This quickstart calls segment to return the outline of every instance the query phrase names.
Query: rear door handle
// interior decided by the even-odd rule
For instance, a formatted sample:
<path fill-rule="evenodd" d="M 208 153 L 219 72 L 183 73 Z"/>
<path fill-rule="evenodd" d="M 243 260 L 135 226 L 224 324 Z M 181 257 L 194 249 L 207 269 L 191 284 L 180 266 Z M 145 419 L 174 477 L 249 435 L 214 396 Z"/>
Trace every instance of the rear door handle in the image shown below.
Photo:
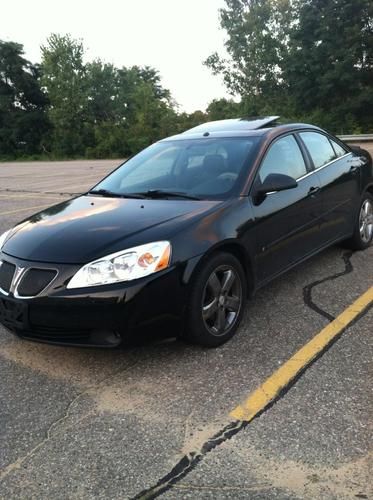
<path fill-rule="evenodd" d="M 355 165 L 353 165 L 354 166 L 351 166 L 349 171 L 351 172 L 349 173 L 356 173 L 358 169 L 359 168 Z"/>

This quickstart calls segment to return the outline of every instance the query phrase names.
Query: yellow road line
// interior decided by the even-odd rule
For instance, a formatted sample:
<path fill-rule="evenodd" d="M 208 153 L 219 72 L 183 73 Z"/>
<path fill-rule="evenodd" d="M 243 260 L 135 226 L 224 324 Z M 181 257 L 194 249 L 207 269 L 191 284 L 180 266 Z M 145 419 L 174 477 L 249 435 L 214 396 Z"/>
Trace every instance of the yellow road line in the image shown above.
<path fill-rule="evenodd" d="M 269 405 L 292 380 L 322 351 L 349 325 L 371 304 L 373 304 L 373 287 L 371 287 L 335 319 L 322 330 L 311 340 L 299 350 L 286 362 L 277 370 L 240 405 L 235 408 L 230 414 L 235 419 L 249 422 Z"/>
<path fill-rule="evenodd" d="M 8 215 L 18 213 L 24 211 L 31 211 L 38 208 L 42 208 L 42 207 L 46 208 L 50 205 L 44 203 L 43 205 L 42 205 L 27 207 L 24 208 L 11 211 L 3 212 L 0 213 L 0 216 Z"/>

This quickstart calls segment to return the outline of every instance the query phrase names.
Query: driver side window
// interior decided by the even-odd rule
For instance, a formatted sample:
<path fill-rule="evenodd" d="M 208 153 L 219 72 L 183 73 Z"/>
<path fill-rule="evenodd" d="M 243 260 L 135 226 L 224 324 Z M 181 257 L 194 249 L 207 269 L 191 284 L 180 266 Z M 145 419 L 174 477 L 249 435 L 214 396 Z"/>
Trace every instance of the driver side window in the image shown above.
<path fill-rule="evenodd" d="M 307 174 L 307 171 L 303 156 L 299 147 L 293 135 L 289 135 L 278 140 L 270 146 L 259 170 L 259 177 L 262 184 L 266 177 L 271 174 L 281 174 L 290 176 L 296 180 Z"/>

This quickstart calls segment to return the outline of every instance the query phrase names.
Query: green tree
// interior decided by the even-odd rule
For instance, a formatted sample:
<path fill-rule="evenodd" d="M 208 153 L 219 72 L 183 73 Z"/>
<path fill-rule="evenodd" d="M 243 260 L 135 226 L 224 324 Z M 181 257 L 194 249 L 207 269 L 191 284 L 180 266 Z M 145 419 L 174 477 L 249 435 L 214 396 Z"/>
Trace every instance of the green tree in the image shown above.
<path fill-rule="evenodd" d="M 206 122 L 210 120 L 207 114 L 200 110 L 197 110 L 191 113 L 182 112 L 177 115 L 177 124 L 175 128 L 174 133 L 179 133 L 189 129 Z"/>
<path fill-rule="evenodd" d="M 7 157 L 13 157 L 40 153 L 43 149 L 43 138 L 49 130 L 49 123 L 46 115 L 47 97 L 41 89 L 39 78 L 39 68 L 25 59 L 22 45 L 14 42 L 5 42 L 0 40 L 0 156 Z"/>
<path fill-rule="evenodd" d="M 314 117 L 322 125 L 333 129 L 338 132 L 358 130 L 367 131 L 373 127 L 373 2 L 369 0 L 297 0 L 297 7 L 299 21 L 292 29 L 288 56 L 284 72 L 289 91 L 295 100 L 297 109 L 304 115 Z"/>
<path fill-rule="evenodd" d="M 73 39 L 68 35 L 52 34 L 48 39 L 46 45 L 41 47 L 42 55 L 42 83 L 47 92 L 50 101 L 49 116 L 53 126 L 52 148 L 57 156 L 75 156 L 84 154 L 89 129 L 86 125 L 87 113 L 87 89 L 86 70 L 83 62 L 84 48 L 82 42 Z"/>
<path fill-rule="evenodd" d="M 154 68 L 134 66 L 130 68 L 123 67 L 119 69 L 98 60 L 86 65 L 86 79 L 87 77 L 89 119 L 92 124 L 94 132 L 94 146 L 88 148 L 87 155 L 92 156 L 126 156 L 134 153 L 158 139 L 174 132 L 177 126 L 174 105 L 169 91 L 162 86 L 159 74 Z"/>
<path fill-rule="evenodd" d="M 241 97 L 241 109 L 247 114 L 280 114 L 291 119 L 301 119 L 313 122 L 337 132 L 368 131 L 373 129 L 373 4 L 371 0 L 225 0 L 227 7 L 221 10 L 221 25 L 228 35 L 226 43 L 228 58 L 223 58 L 217 53 L 212 54 L 205 62 L 215 74 L 222 75 L 229 90 Z"/>
<path fill-rule="evenodd" d="M 119 83 L 118 78 L 118 70 L 111 64 L 104 63 L 99 59 L 87 64 L 85 68 L 86 87 L 87 97 L 87 108 L 89 119 L 95 124 L 109 121 L 115 123 L 120 122 L 123 111 L 118 104 Z"/>
<path fill-rule="evenodd" d="M 215 99 L 210 102 L 206 110 L 207 115 L 209 120 L 217 120 L 231 118 L 235 118 L 239 116 L 241 112 L 241 108 L 240 104 L 228 99 L 223 98 L 219 99 Z"/>
<path fill-rule="evenodd" d="M 176 115 L 174 110 L 169 105 L 167 101 L 159 98 L 152 82 L 142 82 L 137 84 L 131 97 L 131 115 L 126 125 L 127 133 L 127 142 L 131 153 L 136 152 L 149 145 L 153 142 L 171 134 L 175 132 L 174 121 Z"/>
<path fill-rule="evenodd" d="M 214 74 L 221 74 L 229 91 L 240 96 L 253 96 L 258 97 L 279 91 L 282 87 L 282 61 L 288 45 L 290 28 L 294 18 L 294 13 L 291 0 L 226 0 L 226 8 L 220 10 L 220 19 L 221 27 L 226 31 L 228 36 L 225 45 L 229 58 L 223 58 L 217 53 L 212 54 L 204 63 L 211 68 Z"/>
<path fill-rule="evenodd" d="M 141 87 L 144 92 L 145 86 L 148 90 L 148 97 L 158 103 L 163 102 L 168 108 L 173 108 L 174 104 L 169 90 L 164 88 L 161 84 L 161 79 L 158 71 L 153 68 L 146 66 L 144 67 L 134 66 L 129 68 L 123 67 L 118 70 L 119 88 L 118 97 L 121 104 L 125 106 L 124 116 L 128 124 L 136 119 L 136 115 L 139 105 L 139 101 L 138 97 Z"/>

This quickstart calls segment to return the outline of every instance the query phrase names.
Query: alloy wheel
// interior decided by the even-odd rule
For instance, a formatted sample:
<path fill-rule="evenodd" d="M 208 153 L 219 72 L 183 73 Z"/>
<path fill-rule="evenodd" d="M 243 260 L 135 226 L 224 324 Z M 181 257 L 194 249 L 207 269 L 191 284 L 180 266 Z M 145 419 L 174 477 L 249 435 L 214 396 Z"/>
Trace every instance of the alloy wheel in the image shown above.
<path fill-rule="evenodd" d="M 360 211 L 359 222 L 360 235 L 363 242 L 368 244 L 372 238 L 373 232 L 373 206 L 372 202 L 367 198 L 363 203 Z"/>
<path fill-rule="evenodd" d="M 222 265 L 215 269 L 211 274 L 206 284 L 203 295 L 202 306 L 202 315 L 204 323 L 209 332 L 215 336 L 223 336 L 234 325 L 239 315 L 242 305 L 242 285 L 240 277 L 238 273 L 233 267 L 226 265 Z"/>

